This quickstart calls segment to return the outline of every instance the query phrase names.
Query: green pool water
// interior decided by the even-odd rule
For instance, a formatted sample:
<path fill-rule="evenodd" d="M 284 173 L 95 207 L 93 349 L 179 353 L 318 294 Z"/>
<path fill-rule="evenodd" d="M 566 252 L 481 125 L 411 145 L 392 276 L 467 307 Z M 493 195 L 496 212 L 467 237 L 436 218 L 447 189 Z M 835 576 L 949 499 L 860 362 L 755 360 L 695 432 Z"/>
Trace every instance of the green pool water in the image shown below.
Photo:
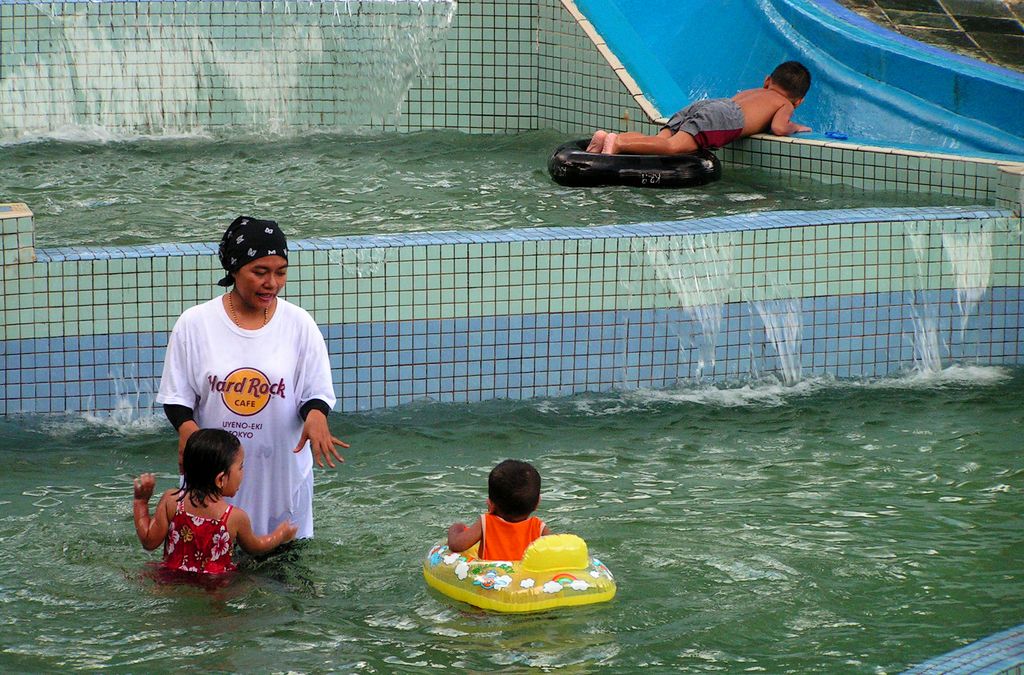
<path fill-rule="evenodd" d="M 725 165 L 723 180 L 697 189 L 661 190 L 616 187 L 573 189 L 555 185 L 546 173 L 547 158 L 566 137 L 549 131 L 507 135 L 470 135 L 439 130 L 410 134 L 314 135 L 285 139 L 242 138 L 30 143 L 0 147 L 0 201 L 26 202 L 36 215 L 36 246 L 44 247 L 71 245 L 105 246 L 165 242 L 217 241 L 227 223 L 241 213 L 277 219 L 292 238 L 444 230 L 472 230 L 599 225 L 672 220 L 771 210 L 967 204 L 947 197 L 876 192 L 773 175 L 763 171 Z"/>
<path fill-rule="evenodd" d="M 1024 465 L 1021 458 L 1023 370 L 956 368 L 936 375 L 859 383 L 807 381 L 789 389 L 765 383 L 730 389 L 701 388 L 457 405 L 424 402 L 390 410 L 333 417 L 334 429 L 352 444 L 343 468 L 316 472 L 316 538 L 263 561 L 247 560 L 231 585 L 217 591 L 158 584 L 144 573 L 158 555 L 141 550 L 131 523 L 130 477 L 146 469 L 159 472 L 159 486 L 169 487 L 174 479 L 175 439 L 165 422 L 143 413 L 119 421 L 45 417 L 0 420 L 0 670 L 7 672 L 93 669 L 105 672 L 419 672 L 436 668 L 467 672 L 546 670 L 565 672 L 890 673 L 1024 621 Z M 421 576 L 422 557 L 453 520 L 470 518 L 484 508 L 486 474 L 494 463 L 509 456 L 534 460 L 545 479 L 540 513 L 556 531 L 579 533 L 618 577 L 619 594 L 610 604 L 524 616 L 488 614 L 448 600 L 428 589 Z"/>

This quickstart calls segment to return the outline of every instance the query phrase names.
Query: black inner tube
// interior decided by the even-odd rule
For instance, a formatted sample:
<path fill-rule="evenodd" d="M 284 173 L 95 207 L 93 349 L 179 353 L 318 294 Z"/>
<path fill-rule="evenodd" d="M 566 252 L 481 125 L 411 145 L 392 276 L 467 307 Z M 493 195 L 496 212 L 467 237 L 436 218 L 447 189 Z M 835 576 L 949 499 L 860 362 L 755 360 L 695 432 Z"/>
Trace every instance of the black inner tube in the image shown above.
<path fill-rule="evenodd" d="M 583 187 L 613 185 L 671 188 L 700 186 L 719 179 L 722 171 L 720 162 L 714 154 L 706 150 L 702 150 L 695 154 L 661 155 L 610 155 L 585 152 L 590 139 L 582 139 L 565 143 L 557 148 L 548 161 L 548 170 L 551 177 L 557 184 L 573 187 Z"/>

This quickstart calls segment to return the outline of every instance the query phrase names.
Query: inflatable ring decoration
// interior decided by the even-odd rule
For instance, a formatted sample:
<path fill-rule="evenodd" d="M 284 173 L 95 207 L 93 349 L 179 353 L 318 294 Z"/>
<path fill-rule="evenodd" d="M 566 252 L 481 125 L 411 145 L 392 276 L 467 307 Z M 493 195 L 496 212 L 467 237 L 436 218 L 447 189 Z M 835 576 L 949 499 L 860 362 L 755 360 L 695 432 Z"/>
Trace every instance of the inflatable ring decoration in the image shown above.
<path fill-rule="evenodd" d="M 424 562 L 423 573 L 428 585 L 448 597 L 485 609 L 500 612 L 531 612 L 610 601 L 617 591 L 612 574 L 600 560 L 590 557 L 584 540 L 570 533 L 540 537 L 528 547 L 521 561 L 512 562 L 477 559 L 477 545 L 460 553 L 451 552 L 445 544 L 437 544 L 430 549 Z"/>
<path fill-rule="evenodd" d="M 565 143 L 557 148 L 548 161 L 548 171 L 552 179 L 560 185 L 571 187 L 583 187 L 613 185 L 640 187 L 672 188 L 701 186 L 719 179 L 722 172 L 721 163 L 713 153 L 703 150 L 696 154 L 660 155 L 610 155 L 585 152 L 590 140 L 584 139 Z"/>

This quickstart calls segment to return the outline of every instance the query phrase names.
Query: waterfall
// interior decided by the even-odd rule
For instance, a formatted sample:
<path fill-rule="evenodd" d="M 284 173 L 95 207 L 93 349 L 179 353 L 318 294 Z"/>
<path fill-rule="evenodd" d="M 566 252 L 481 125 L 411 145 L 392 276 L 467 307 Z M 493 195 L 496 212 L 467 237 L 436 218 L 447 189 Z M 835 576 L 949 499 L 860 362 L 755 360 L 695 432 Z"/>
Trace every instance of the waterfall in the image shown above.
<path fill-rule="evenodd" d="M 764 325 L 767 338 L 775 348 L 783 381 L 787 385 L 794 385 L 802 379 L 801 349 L 802 343 L 802 319 L 799 300 L 786 299 L 784 300 L 764 300 L 754 301 L 753 305 Z"/>
<path fill-rule="evenodd" d="M 359 278 L 370 277 L 379 275 L 383 272 L 387 256 L 387 250 L 379 248 L 345 249 L 341 251 L 330 251 L 328 256 L 331 263 L 339 262 L 345 276 Z"/>
<path fill-rule="evenodd" d="M 659 280 L 676 296 L 680 307 L 700 324 L 702 333 L 694 378 L 699 381 L 705 370 L 715 366 L 715 352 L 721 327 L 723 308 L 734 286 L 733 267 L 733 242 L 716 243 L 723 237 L 709 237 L 702 235 L 669 237 L 665 242 L 652 241 L 647 243 L 645 253 Z M 684 340 L 680 334 L 680 350 L 684 349 Z"/>
<path fill-rule="evenodd" d="M 912 224 L 907 224 L 906 236 L 914 260 L 916 273 L 911 280 L 915 287 L 911 295 L 910 309 L 913 328 L 913 341 L 914 367 L 918 372 L 927 373 L 939 372 L 942 368 L 942 353 L 944 345 L 940 335 L 937 292 L 929 289 L 930 270 L 929 265 L 930 256 L 929 237 L 927 230 L 914 228 Z"/>
<path fill-rule="evenodd" d="M 960 312 L 960 334 L 963 338 L 970 315 L 976 310 L 979 303 L 990 285 L 992 262 L 992 250 L 993 234 L 990 230 L 967 233 L 946 233 L 942 235 L 943 248 L 952 266 L 956 282 L 957 305 Z"/>
<path fill-rule="evenodd" d="M 911 316 L 914 334 L 914 368 L 921 373 L 938 373 L 942 368 L 941 353 L 942 349 L 937 311 L 937 303 L 928 301 L 926 292 L 915 293 L 915 300 L 910 304 Z"/>
<path fill-rule="evenodd" d="M 203 132 L 213 128 L 240 127 L 273 132 L 305 127 L 351 127 L 393 123 L 413 80 L 435 64 L 439 46 L 454 17 L 455 0 L 334 0 L 297 2 L 229 0 L 210 2 L 103 2 L 34 3 L 26 6 L 25 28 L 0 42 L 0 138 L 15 138 L 78 129 L 134 134 L 171 134 Z"/>
<path fill-rule="evenodd" d="M 145 428 L 160 428 L 166 423 L 162 415 L 157 415 L 155 409 L 155 394 L 159 383 L 158 378 L 152 376 L 144 377 L 139 374 L 137 364 L 129 363 L 122 367 L 115 367 L 107 373 L 114 389 L 110 401 L 96 401 L 96 395 L 89 396 L 83 416 L 86 420 L 123 432 Z"/>

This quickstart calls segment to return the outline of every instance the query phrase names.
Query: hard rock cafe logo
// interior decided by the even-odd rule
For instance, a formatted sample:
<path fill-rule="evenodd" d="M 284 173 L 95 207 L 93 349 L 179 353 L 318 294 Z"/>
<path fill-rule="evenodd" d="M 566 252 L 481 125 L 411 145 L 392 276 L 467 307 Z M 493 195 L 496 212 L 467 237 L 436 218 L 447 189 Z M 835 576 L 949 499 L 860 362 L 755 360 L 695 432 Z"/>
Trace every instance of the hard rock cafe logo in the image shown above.
<path fill-rule="evenodd" d="M 242 416 L 250 416 L 258 413 L 264 409 L 273 397 L 278 396 L 285 398 L 285 383 L 282 378 L 280 382 L 272 384 L 264 373 L 252 368 L 240 368 L 231 372 L 222 380 L 215 375 L 208 376 L 211 391 L 220 393 L 224 404 L 231 411 Z"/>

